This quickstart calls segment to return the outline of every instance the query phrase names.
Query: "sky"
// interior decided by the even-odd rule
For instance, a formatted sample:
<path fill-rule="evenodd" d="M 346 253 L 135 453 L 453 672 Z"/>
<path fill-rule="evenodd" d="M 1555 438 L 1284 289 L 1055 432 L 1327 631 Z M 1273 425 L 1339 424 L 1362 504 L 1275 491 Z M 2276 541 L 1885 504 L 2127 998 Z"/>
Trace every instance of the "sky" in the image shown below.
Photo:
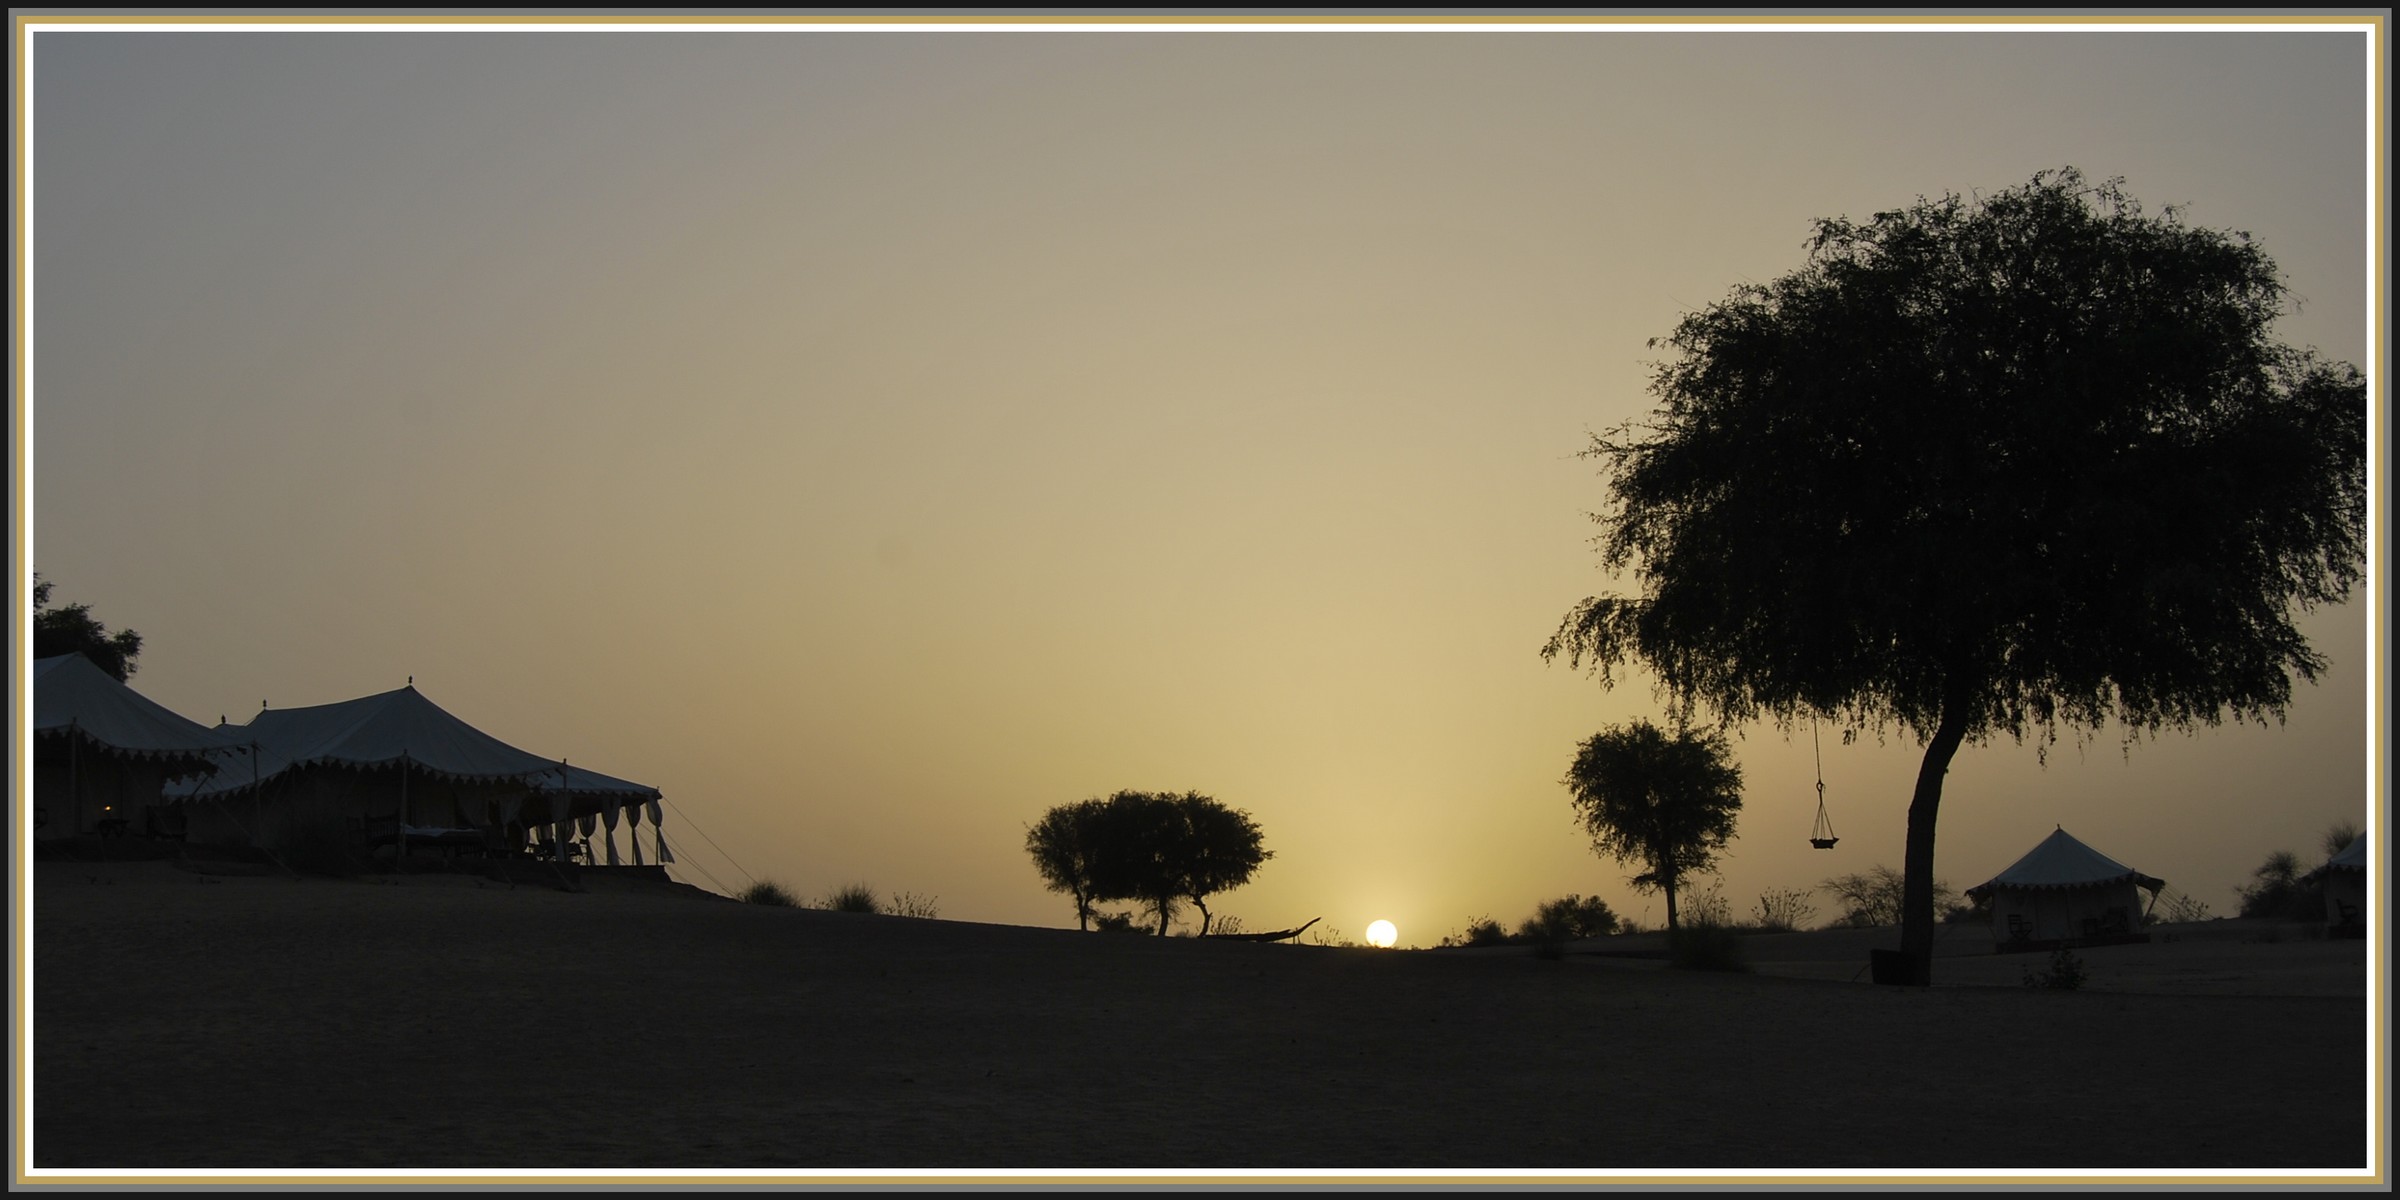
<path fill-rule="evenodd" d="M 681 880 L 723 891 L 765 878 L 812 897 L 853 882 L 932 899 L 946 919 L 1071 927 L 1023 852 L 1025 828 L 1051 806 L 1123 789 L 1200 791 L 1255 816 L 1275 857 L 1210 908 L 1262 930 L 1309 920 L 1354 939 L 1379 917 L 1415 945 L 1576 892 L 1655 926 L 1665 906 L 1591 849 L 1560 782 L 1582 738 L 1664 709 L 1643 676 L 1612 689 L 1538 651 L 1577 600 L 1631 588 L 1599 571 L 1592 435 L 1650 411 L 1651 348 L 1686 313 L 1802 265 L 1812 220 L 2009 187 L 2070 164 L 2201 226 L 2255 234 L 2296 297 L 2278 337 L 2369 368 L 2369 45 L 2360 31 L 1667 32 L 1604 24 L 1571 31 L 317 31 L 37 31 L 30 45 L 29 569 L 145 642 L 134 687 L 201 722 L 415 686 L 508 743 L 662 789 Z M 2057 826 L 2228 916 L 2252 867 L 2370 814 L 2369 605 L 2363 596 L 2302 623 L 2332 666 L 2276 726 L 1969 745 L 1949 772 L 1936 876 L 1962 890 L 2003 870 Z M 1717 880 L 1736 917 L 1768 892 L 1899 861 L 1916 739 L 1823 733 L 1823 779 L 1840 846 L 1815 852 L 1811 730 L 1735 729 L 1746 802 Z"/>

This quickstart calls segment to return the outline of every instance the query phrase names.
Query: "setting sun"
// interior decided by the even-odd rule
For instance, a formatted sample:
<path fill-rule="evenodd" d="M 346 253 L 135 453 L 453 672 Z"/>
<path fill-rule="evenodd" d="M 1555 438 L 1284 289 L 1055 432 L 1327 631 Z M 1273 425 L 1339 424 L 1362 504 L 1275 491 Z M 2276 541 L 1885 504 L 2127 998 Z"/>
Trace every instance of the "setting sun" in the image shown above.
<path fill-rule="evenodd" d="M 1367 928 L 1365 935 L 1366 940 L 1370 945 L 1380 948 L 1390 948 L 1396 943 L 1397 933 L 1396 928 L 1392 922 L 1380 919 L 1371 923 Z"/>

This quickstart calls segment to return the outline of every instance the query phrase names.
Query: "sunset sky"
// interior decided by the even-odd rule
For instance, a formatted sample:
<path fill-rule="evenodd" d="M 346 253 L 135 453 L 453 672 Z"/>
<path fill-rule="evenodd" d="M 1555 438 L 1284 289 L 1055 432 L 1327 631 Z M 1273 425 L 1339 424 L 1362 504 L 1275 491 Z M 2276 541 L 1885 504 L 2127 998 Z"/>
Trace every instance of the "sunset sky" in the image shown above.
<path fill-rule="evenodd" d="M 30 41 L 30 569 L 145 641 L 135 687 L 201 722 L 416 685 L 430 700 L 516 746 L 661 788 L 686 881 L 724 889 L 767 877 L 812 897 L 852 882 L 932 897 L 950 919 L 1072 926 L 1023 853 L 1024 828 L 1050 806 L 1123 789 L 1202 791 L 1256 816 L 1276 857 L 1212 908 L 1264 930 L 1317 918 L 1354 939 L 1382 917 L 1411 945 L 1577 891 L 1655 925 L 1665 908 L 1592 853 L 1560 782 L 1580 738 L 1663 708 L 1644 680 L 1612 690 L 1537 651 L 1577 600 L 1614 589 L 1590 543 L 1604 495 L 1588 437 L 1650 410 L 1648 346 L 1687 312 L 1802 265 L 1813 217 L 1864 216 L 1946 191 L 1990 193 L 2068 164 L 2203 226 L 2254 233 L 2299 301 L 2278 335 L 2370 370 L 2370 47 L 2362 31 L 1674 31 L 1606 25 L 1532 31 L 318 31 L 38 31 Z M 2305 622 L 2332 667 L 2276 727 L 2062 740 L 2047 757 L 2005 739 L 1961 751 L 1941 811 L 1938 876 L 1962 890 L 2001 870 L 2057 826 L 2227 915 L 2253 866 L 2369 809 L 2369 605 L 2364 596 Z M 1838 849 L 1813 852 L 1810 731 L 1736 730 L 1747 800 L 1720 879 L 1730 905 L 1899 859 L 1915 739 L 1823 740 Z"/>

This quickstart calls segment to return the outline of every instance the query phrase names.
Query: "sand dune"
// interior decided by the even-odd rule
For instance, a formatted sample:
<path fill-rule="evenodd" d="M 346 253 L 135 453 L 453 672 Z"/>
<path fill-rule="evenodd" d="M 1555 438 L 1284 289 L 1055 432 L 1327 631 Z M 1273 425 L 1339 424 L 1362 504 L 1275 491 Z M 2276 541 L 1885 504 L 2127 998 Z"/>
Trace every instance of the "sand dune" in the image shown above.
<path fill-rule="evenodd" d="M 757 1171 L 957 1168 L 1694 1169 L 2351 1168 L 2367 1165 L 2364 944 L 2211 936 L 2086 952 L 2094 985 L 2070 994 L 2015 987 L 2028 958 L 1968 953 L 1937 964 L 1945 986 L 1919 991 L 1848 983 L 1863 955 L 1842 933 L 1755 940 L 1756 975 L 1694 974 L 1596 954 L 1543 962 L 1522 951 L 1401 953 L 1149 938 L 751 907 L 664 884 L 568 892 L 451 877 L 341 880 L 203 876 L 155 864 L 41 864 L 36 875 L 34 1162 L 40 1168 L 743 1168 Z"/>

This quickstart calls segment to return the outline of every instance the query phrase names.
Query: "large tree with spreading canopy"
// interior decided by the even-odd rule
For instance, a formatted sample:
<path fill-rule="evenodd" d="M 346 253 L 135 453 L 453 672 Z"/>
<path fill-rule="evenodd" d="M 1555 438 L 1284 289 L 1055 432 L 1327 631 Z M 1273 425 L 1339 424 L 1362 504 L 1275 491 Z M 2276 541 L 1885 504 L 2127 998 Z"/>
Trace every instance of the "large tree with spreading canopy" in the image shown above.
<path fill-rule="evenodd" d="M 1702 705 L 1730 720 L 1828 718 L 1853 733 L 1899 725 L 1926 746 L 1908 815 L 1901 939 L 1916 983 L 1930 980 L 1935 820 L 1946 770 L 1962 744 L 2122 725 L 2127 734 L 2283 717 L 2296 680 L 2314 682 L 2327 665 L 2294 625 L 2297 612 L 2345 599 L 2362 574 L 2366 515 L 2364 383 L 2360 373 L 2269 337 L 2289 295 L 2274 264 L 2248 235 L 2189 227 L 2174 208 L 2150 216 L 2113 181 L 2094 185 L 2066 169 L 1988 197 L 1926 199 L 1865 221 L 1819 220 L 1804 267 L 1686 316 L 1664 344 L 1651 389 L 1662 405 L 1648 420 L 1597 436 L 1586 453 L 1606 464 L 1603 566 L 1633 573 L 1638 594 L 1590 598 L 1575 606 L 1543 649 L 1609 681 L 1639 663 L 1685 714 Z"/>
<path fill-rule="evenodd" d="M 1158 920 L 1158 933 L 1164 935 L 1184 900 L 1192 902 L 1202 913 L 1201 933 L 1205 937 L 1212 921 L 1207 898 L 1245 884 L 1272 853 L 1263 847 L 1263 831 L 1249 813 L 1193 791 L 1179 794 L 1123 791 L 1053 808 L 1028 830 L 1026 848 L 1047 888 L 1072 896 L 1081 928 L 1088 928 L 1095 903 L 1119 900 L 1140 901 Z"/>

